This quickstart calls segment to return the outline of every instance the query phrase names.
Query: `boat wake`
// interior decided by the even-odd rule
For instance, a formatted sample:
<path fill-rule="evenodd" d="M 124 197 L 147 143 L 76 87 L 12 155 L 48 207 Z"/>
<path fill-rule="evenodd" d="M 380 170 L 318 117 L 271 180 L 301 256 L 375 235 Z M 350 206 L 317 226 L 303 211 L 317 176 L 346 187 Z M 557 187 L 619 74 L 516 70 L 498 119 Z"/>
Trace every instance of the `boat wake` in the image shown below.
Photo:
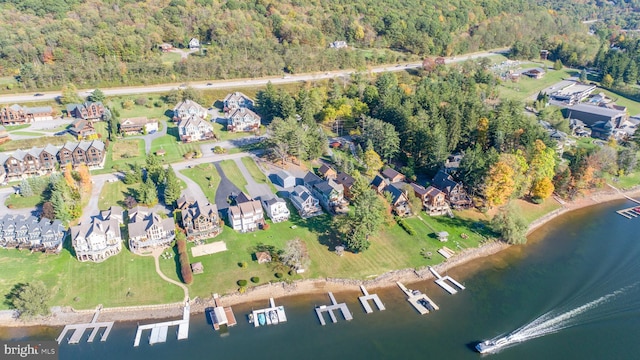
<path fill-rule="evenodd" d="M 608 317 L 614 312 L 620 311 L 620 309 L 615 309 L 595 311 L 604 304 L 609 302 L 635 287 L 639 283 L 637 283 L 627 286 L 567 311 L 559 310 L 552 310 L 540 316 L 529 323 L 509 333 L 500 335 L 484 342 L 485 344 L 489 344 L 488 348 L 483 349 L 482 353 L 496 353 L 505 348 L 533 339 L 558 332 L 568 328 L 593 322 Z M 580 315 L 588 312 L 591 311 L 590 316 L 586 317 Z"/>

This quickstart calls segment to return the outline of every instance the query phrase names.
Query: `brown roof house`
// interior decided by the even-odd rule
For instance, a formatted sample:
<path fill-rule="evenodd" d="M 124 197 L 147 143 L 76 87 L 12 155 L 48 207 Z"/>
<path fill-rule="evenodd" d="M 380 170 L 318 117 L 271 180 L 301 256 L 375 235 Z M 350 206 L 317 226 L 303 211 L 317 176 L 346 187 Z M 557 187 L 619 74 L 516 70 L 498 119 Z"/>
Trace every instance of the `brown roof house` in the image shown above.
<path fill-rule="evenodd" d="M 129 234 L 129 247 L 132 252 L 136 254 L 140 254 L 147 253 L 157 248 L 164 248 L 169 246 L 175 237 L 175 224 L 173 218 L 168 218 L 162 219 L 157 213 L 151 212 L 148 207 L 137 206 L 129 210 L 129 222 L 128 226 Z"/>
<path fill-rule="evenodd" d="M 66 106 L 67 114 L 72 117 L 79 119 L 92 120 L 98 120 L 102 119 L 105 109 L 101 102 L 86 102 L 81 104 L 69 104 Z"/>
<path fill-rule="evenodd" d="M 401 216 L 407 216 L 411 214 L 410 203 L 409 205 L 408 197 L 404 189 L 398 187 L 403 185 L 404 187 L 405 183 L 396 183 L 386 187 L 384 191 L 390 193 L 392 198 L 391 206 L 396 215 Z"/>
<path fill-rule="evenodd" d="M 466 192 L 462 183 L 460 182 L 456 182 L 451 175 L 441 170 L 440 170 L 432 180 L 431 185 L 444 193 L 451 206 L 455 209 L 460 208 L 467 208 L 472 205 L 472 201 Z"/>
<path fill-rule="evenodd" d="M 158 131 L 158 121 L 155 119 L 149 119 L 146 117 L 136 117 L 132 118 L 123 119 L 120 124 L 120 130 L 122 133 L 129 134 L 149 133 Z"/>
<path fill-rule="evenodd" d="M 242 232 L 248 232 L 257 230 L 260 225 L 264 224 L 264 213 L 260 201 L 254 200 L 245 194 L 243 192 L 235 198 L 236 205 L 228 207 L 228 217 L 230 225 L 234 230 Z"/>
<path fill-rule="evenodd" d="M 194 240 L 208 238 L 212 238 L 220 234 L 222 230 L 220 219 L 216 205 L 195 201 L 194 203 L 182 210 L 182 224 L 186 231 L 187 237 L 190 240 Z"/>
<path fill-rule="evenodd" d="M 405 181 L 406 179 L 405 175 L 404 175 L 393 169 L 389 167 L 387 167 L 381 173 L 383 177 L 389 181 L 389 183 L 393 183 Z"/>
<path fill-rule="evenodd" d="M 0 109 L 0 124 L 20 124 L 38 121 L 52 120 L 53 109 L 49 106 L 37 107 L 25 107 L 15 104 L 10 106 L 6 106 Z"/>
<path fill-rule="evenodd" d="M 97 133 L 91 121 L 80 118 L 78 118 L 72 122 L 68 130 L 74 136 L 79 140 L 85 139 L 89 139 L 97 137 Z"/>
<path fill-rule="evenodd" d="M 413 189 L 416 196 L 421 199 L 424 208 L 427 213 L 431 216 L 441 215 L 448 214 L 450 211 L 449 205 L 446 200 L 445 193 L 432 186 L 425 188 L 422 186 L 415 183 L 410 184 Z"/>
<path fill-rule="evenodd" d="M 344 190 L 344 196 L 350 199 L 352 198 L 351 189 L 355 183 L 355 179 L 351 176 L 345 173 L 341 172 L 339 173 L 338 173 L 335 179 L 335 182 L 343 186 Z"/>
<path fill-rule="evenodd" d="M 318 170 L 318 174 L 323 178 L 326 180 L 330 179 L 334 179 L 335 180 L 337 176 L 337 174 L 336 170 L 332 168 L 332 167 L 325 164 L 323 164 Z"/>

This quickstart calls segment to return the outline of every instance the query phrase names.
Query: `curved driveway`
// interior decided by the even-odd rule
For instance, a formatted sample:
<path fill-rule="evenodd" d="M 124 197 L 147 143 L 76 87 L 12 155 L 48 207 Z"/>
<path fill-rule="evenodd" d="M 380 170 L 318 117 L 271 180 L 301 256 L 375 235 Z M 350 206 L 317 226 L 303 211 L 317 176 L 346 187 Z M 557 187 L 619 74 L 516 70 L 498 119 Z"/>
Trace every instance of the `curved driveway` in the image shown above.
<path fill-rule="evenodd" d="M 217 190 L 216 189 L 215 201 L 219 211 L 224 211 L 225 215 L 229 207 L 228 200 L 232 194 L 237 195 L 242 191 L 234 184 L 227 178 L 220 165 L 218 162 L 213 163 L 217 170 L 221 179 L 220 183 Z"/>

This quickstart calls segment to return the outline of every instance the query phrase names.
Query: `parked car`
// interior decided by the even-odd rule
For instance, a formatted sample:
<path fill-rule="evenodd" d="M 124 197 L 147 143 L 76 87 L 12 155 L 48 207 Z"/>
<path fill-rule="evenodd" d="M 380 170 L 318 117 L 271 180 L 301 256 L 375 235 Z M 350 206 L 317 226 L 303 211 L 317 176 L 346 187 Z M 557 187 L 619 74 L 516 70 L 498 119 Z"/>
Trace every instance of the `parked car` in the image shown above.
<path fill-rule="evenodd" d="M 44 96 L 44 94 L 42 93 L 35 93 L 34 96 L 37 97 Z"/>
<path fill-rule="evenodd" d="M 151 135 L 156 133 L 156 130 L 152 130 L 148 133 Z"/>

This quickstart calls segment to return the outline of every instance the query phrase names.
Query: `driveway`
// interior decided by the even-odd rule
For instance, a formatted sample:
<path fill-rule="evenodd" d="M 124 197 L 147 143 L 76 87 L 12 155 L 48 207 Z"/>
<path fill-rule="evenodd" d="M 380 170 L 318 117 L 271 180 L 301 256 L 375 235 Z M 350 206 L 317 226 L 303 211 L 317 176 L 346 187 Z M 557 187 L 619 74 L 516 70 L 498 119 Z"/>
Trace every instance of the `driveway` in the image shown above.
<path fill-rule="evenodd" d="M 271 190 L 269 186 L 265 184 L 260 184 L 255 181 L 242 161 L 242 159 L 236 159 L 234 160 L 240 171 L 245 178 L 247 182 L 247 190 L 252 198 L 257 199 L 269 199 L 275 197 Z"/>
<path fill-rule="evenodd" d="M 10 209 L 6 207 L 5 203 L 11 194 L 14 194 L 16 189 L 13 186 L 9 187 L 0 189 L 0 217 L 5 214 L 16 215 L 22 215 L 27 216 L 34 215 L 38 212 L 37 208 Z"/>
<path fill-rule="evenodd" d="M 203 199 L 203 200 L 208 198 L 206 196 L 199 185 L 188 177 L 184 175 L 179 171 L 175 171 L 178 178 L 182 180 L 186 183 L 187 187 L 183 193 L 194 198 L 198 200 Z"/>
<path fill-rule="evenodd" d="M 148 154 L 150 153 L 153 140 L 154 140 L 161 137 L 166 135 L 167 133 L 167 124 L 166 120 L 161 120 L 161 125 L 162 129 L 153 134 L 150 134 L 138 136 L 131 136 L 126 138 L 131 139 L 143 139 L 145 142 L 145 153 Z"/>
<path fill-rule="evenodd" d="M 227 178 L 220 166 L 219 162 L 213 163 L 217 170 L 221 178 L 221 181 L 216 191 L 215 200 L 216 205 L 218 208 L 218 210 L 224 212 L 225 216 L 229 205 L 227 201 L 232 194 L 237 195 L 242 191 Z"/>
<path fill-rule="evenodd" d="M 120 180 L 116 174 L 104 174 L 102 175 L 97 175 L 92 177 L 92 189 L 90 198 L 88 204 L 83 208 L 82 215 L 79 222 L 80 224 L 84 221 L 90 221 L 92 217 L 98 215 L 100 210 L 98 204 L 100 197 L 101 192 L 106 182 L 116 180 Z"/>

